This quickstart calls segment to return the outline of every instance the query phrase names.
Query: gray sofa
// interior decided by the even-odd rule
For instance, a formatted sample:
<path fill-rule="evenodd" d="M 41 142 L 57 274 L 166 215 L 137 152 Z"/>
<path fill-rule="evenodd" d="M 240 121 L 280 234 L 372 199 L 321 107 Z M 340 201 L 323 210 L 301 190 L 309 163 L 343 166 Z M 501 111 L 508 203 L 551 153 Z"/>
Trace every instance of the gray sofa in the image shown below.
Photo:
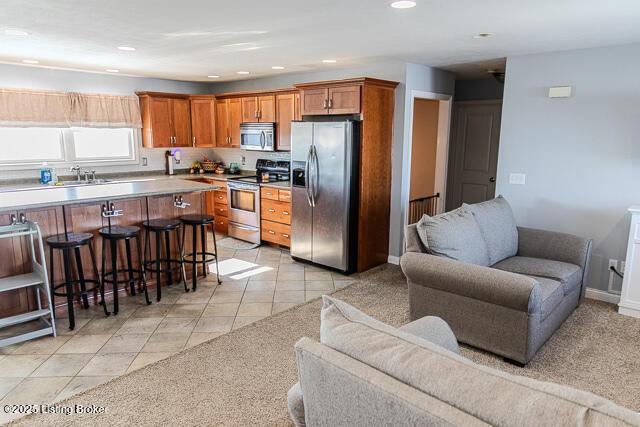
<path fill-rule="evenodd" d="M 401 267 L 407 278 L 409 294 L 410 318 L 417 319 L 426 316 L 439 316 L 449 324 L 461 342 L 489 351 L 525 365 L 583 299 L 592 244 L 591 240 L 567 234 L 521 227 L 517 227 L 508 203 L 500 197 L 493 200 L 475 205 L 465 205 L 457 210 L 435 217 L 428 217 L 406 228 L 406 252 L 401 259 Z"/>
<path fill-rule="evenodd" d="M 590 393 L 568 387 L 513 375 L 474 363 L 458 354 L 455 337 L 444 321 L 436 318 L 422 319 L 401 328 L 394 328 L 370 317 L 341 301 L 325 296 L 321 317 L 320 343 L 304 337 L 295 345 L 299 382 L 290 389 L 288 396 L 289 413 L 296 426 L 475 426 L 640 426 L 640 417 L 631 411 Z"/>

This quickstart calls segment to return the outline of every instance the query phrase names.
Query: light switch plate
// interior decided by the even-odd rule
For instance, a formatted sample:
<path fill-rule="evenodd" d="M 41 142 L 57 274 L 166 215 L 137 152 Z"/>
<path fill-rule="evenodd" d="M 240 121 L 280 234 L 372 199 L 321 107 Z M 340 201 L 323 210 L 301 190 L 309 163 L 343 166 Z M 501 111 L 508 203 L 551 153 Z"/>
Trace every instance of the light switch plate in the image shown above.
<path fill-rule="evenodd" d="M 525 185 L 526 181 L 526 174 L 520 173 L 511 173 L 509 176 L 509 182 L 510 184 L 519 185 Z"/>
<path fill-rule="evenodd" d="M 572 91 L 572 87 L 570 86 L 557 86 L 555 87 L 551 87 L 549 88 L 549 92 L 548 94 L 549 98 L 566 98 L 571 97 Z"/>

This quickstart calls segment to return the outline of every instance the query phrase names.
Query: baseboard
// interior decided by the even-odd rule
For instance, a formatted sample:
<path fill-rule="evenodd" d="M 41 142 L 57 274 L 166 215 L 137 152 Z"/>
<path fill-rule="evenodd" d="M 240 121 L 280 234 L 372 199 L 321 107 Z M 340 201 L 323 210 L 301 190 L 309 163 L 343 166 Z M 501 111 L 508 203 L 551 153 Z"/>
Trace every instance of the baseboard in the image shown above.
<path fill-rule="evenodd" d="M 400 258 L 396 256 L 389 255 L 388 258 L 388 263 L 396 265 L 399 265 L 399 262 Z"/>
<path fill-rule="evenodd" d="M 595 289 L 587 288 L 585 296 L 590 299 L 597 300 L 605 302 L 614 304 L 618 304 L 620 299 L 619 295 L 614 294 L 604 291 Z"/>

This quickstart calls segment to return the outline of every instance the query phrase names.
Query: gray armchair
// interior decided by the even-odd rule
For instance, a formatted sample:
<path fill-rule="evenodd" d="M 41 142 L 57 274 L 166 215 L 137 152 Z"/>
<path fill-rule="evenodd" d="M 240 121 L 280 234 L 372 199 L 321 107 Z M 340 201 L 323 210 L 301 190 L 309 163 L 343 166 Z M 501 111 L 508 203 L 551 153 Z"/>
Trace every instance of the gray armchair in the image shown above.
<path fill-rule="evenodd" d="M 401 267 L 408 281 L 410 316 L 412 320 L 427 316 L 438 316 L 445 320 L 452 328 L 459 341 L 494 353 L 521 364 L 527 364 L 538 350 L 579 304 L 584 297 L 588 267 L 591 251 L 591 240 L 567 234 L 521 227 L 517 227 L 517 253 L 488 266 L 470 264 L 446 257 L 429 254 L 418 233 L 418 224 L 406 227 L 406 252 L 401 259 Z"/>

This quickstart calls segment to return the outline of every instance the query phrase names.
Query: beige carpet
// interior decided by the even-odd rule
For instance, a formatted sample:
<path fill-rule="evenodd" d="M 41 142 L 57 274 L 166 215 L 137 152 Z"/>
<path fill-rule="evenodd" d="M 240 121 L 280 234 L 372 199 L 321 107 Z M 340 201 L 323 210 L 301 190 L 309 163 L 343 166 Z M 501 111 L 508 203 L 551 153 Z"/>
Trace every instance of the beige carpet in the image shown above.
<path fill-rule="evenodd" d="M 318 339 L 320 300 L 316 300 L 239 329 L 74 397 L 61 404 L 101 405 L 106 407 L 105 415 L 40 415 L 19 420 L 22 425 L 108 425 L 113 426 L 136 425 L 289 425 L 286 407 L 286 391 L 297 379 L 292 347 L 302 335 Z M 463 347 L 463 354 L 478 362 L 538 379 L 559 382 L 594 392 L 635 410 L 640 410 L 640 320 L 619 316 L 610 305 L 587 301 L 568 320 L 524 370 L 504 363 L 498 357 Z M 406 286 L 398 267 L 386 266 L 362 275 L 360 282 L 334 294 L 382 321 L 395 325 L 408 322 Z"/>

